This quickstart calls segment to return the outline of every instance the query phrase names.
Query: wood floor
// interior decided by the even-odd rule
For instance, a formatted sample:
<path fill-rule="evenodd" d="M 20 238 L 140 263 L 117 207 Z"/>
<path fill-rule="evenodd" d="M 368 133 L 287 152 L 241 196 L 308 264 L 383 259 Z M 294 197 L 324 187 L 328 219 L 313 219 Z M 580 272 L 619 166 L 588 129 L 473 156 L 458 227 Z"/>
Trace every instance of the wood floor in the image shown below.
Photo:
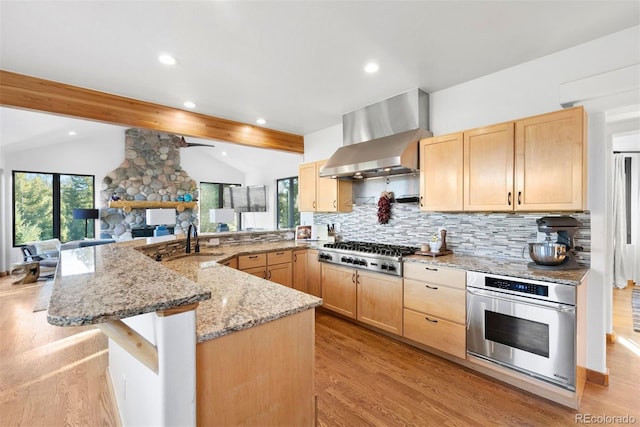
<path fill-rule="evenodd" d="M 574 411 L 484 377 L 449 362 L 322 312 L 316 315 L 316 390 L 318 397 L 318 426 L 406 426 L 457 425 L 560 426 L 573 425 L 576 414 L 619 416 L 632 415 L 640 424 L 640 334 L 632 330 L 630 304 L 631 290 L 614 290 L 614 326 L 619 341 L 606 349 L 611 381 L 609 387 L 588 384 L 580 410 Z M 31 313 L 42 283 L 35 285 L 12 285 L 7 277 L 0 279 L 0 426 L 114 426 L 115 419 L 108 396 L 105 374 L 107 359 L 105 338 L 92 327 L 64 328 L 47 325 L 45 312 Z"/>

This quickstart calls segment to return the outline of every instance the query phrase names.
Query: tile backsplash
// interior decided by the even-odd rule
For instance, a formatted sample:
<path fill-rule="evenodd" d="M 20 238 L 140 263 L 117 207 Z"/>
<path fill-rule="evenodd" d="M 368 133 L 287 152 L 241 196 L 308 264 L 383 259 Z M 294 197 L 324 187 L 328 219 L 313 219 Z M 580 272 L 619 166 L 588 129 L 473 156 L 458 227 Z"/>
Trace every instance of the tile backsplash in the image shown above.
<path fill-rule="evenodd" d="M 377 206 L 373 204 L 353 205 L 353 212 L 340 214 L 322 213 L 314 213 L 314 224 L 339 224 L 341 239 L 417 246 L 430 240 L 440 227 L 447 229 L 447 246 L 456 253 L 471 255 L 516 259 L 529 258 L 526 249 L 527 243 L 537 241 L 537 228 L 536 219 L 545 216 L 570 215 L 579 221 L 579 229 L 575 236 L 575 245 L 583 248 L 576 255 L 576 259 L 580 264 L 590 265 L 590 214 L 586 212 L 561 213 L 557 212 L 533 213 L 459 213 L 421 212 L 416 204 L 402 204 L 394 203 L 392 207 L 391 218 L 388 224 L 380 225 L 377 220 Z"/>

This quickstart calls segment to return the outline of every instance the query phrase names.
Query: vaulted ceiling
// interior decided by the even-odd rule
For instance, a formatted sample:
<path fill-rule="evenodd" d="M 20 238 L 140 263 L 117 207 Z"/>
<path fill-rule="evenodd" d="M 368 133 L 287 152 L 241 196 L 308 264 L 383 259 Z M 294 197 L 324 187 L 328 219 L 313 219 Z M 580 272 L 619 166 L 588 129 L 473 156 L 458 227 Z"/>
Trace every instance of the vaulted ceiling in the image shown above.
<path fill-rule="evenodd" d="M 640 24 L 640 1 L 200 1 L 1 1 L 0 6 L 0 65 L 2 69 L 183 109 L 183 101 L 194 101 L 196 112 L 253 124 L 258 117 L 267 119 L 266 127 L 302 135 L 339 123 L 344 113 L 416 87 L 433 92 Z M 46 126 L 58 127 L 54 122 L 38 124 L 39 116 L 23 117 L 24 112 L 1 111 L 1 146 L 31 141 L 34 145 Z M 172 67 L 161 64 L 157 58 L 167 52 L 178 60 Z M 378 73 L 366 74 L 362 67 L 372 60 L 380 65 Z"/>

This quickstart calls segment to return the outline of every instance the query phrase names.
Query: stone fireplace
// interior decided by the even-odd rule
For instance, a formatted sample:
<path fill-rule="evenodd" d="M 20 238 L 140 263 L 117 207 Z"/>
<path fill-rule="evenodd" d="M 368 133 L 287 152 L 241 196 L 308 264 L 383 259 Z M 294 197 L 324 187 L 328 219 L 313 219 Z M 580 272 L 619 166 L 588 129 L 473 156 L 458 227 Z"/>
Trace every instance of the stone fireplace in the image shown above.
<path fill-rule="evenodd" d="M 103 178 L 101 186 L 100 203 L 101 214 L 100 223 L 100 238 L 121 238 L 125 233 L 147 228 L 146 219 L 146 208 L 133 208 L 127 212 L 121 208 L 108 207 L 111 200 L 145 202 L 153 208 L 162 208 L 162 202 L 173 202 L 181 200 L 188 193 L 196 202 L 198 198 L 197 184 L 180 165 L 180 139 L 171 134 L 142 129 L 133 128 L 125 131 L 125 147 L 124 160 L 120 166 Z M 176 218 L 175 234 L 186 233 L 189 224 L 198 225 L 197 209 L 185 209 L 180 212 L 176 211 Z"/>

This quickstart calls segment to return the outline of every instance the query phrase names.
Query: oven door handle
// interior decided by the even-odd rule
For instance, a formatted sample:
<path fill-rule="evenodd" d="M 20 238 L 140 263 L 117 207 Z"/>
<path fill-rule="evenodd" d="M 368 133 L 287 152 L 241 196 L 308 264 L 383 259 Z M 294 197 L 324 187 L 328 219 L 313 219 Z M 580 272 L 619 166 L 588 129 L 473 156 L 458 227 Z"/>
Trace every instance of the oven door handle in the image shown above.
<path fill-rule="evenodd" d="M 537 302 L 531 302 L 532 299 L 511 295 L 507 298 L 495 292 L 479 290 L 477 289 L 467 288 L 467 292 L 472 295 L 478 296 L 514 303 L 523 304 L 535 307 L 552 309 L 559 312 L 575 314 L 575 306 L 540 300 L 534 300 Z"/>

